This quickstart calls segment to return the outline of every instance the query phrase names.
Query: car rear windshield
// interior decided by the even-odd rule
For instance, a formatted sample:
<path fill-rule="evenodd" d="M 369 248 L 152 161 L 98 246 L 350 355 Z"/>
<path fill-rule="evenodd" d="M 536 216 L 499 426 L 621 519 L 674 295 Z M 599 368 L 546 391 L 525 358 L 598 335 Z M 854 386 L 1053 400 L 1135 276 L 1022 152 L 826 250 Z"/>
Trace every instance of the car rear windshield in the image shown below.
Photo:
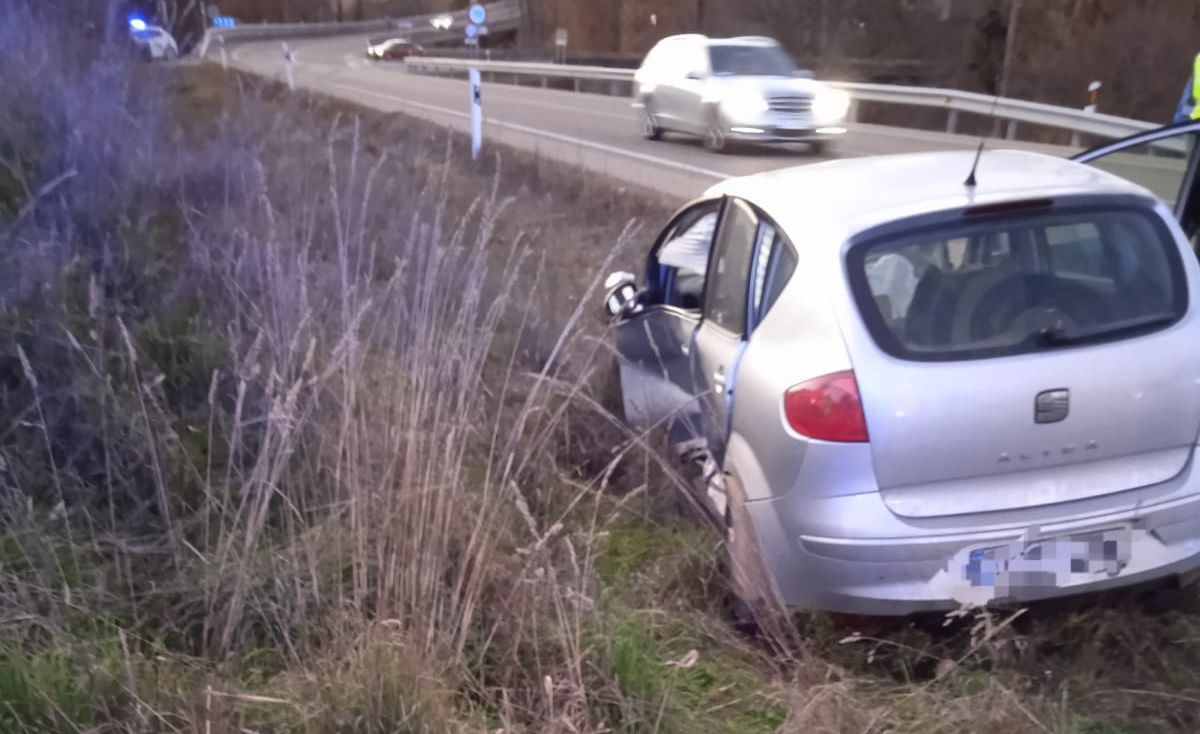
<path fill-rule="evenodd" d="M 709 50 L 712 73 L 719 76 L 792 76 L 796 71 L 796 64 L 781 48 L 773 46 L 741 45 L 712 45 Z"/>
<path fill-rule="evenodd" d="M 954 223 L 853 247 L 848 258 L 852 288 L 869 329 L 882 350 L 900 358 L 929 361 L 971 359 L 1017 354 L 1131 337 L 1166 327 L 1181 318 L 1187 307 L 1187 286 L 1179 251 L 1166 224 L 1151 210 L 1126 205 L 1062 209 L 960 218 Z"/>

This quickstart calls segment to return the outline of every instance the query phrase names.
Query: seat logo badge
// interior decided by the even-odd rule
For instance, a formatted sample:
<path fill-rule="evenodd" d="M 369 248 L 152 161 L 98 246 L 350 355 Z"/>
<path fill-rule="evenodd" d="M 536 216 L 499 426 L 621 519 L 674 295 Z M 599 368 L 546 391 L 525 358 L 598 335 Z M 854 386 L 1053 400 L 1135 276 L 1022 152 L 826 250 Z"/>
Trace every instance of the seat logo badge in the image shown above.
<path fill-rule="evenodd" d="M 1070 408 L 1070 395 L 1068 389 L 1057 389 L 1043 392 L 1037 395 L 1035 402 L 1035 423 L 1040 424 L 1052 424 L 1062 422 L 1068 417 Z"/>

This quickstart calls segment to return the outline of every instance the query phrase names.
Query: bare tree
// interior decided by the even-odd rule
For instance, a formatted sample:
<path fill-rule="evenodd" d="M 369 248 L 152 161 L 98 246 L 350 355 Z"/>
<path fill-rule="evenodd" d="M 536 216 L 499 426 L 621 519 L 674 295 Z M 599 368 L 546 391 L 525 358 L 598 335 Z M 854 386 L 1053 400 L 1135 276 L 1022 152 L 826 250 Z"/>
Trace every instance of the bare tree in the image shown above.
<path fill-rule="evenodd" d="M 1008 96 L 1009 85 L 1015 55 L 1018 45 L 1022 4 L 1022 0 L 1010 0 L 1010 7 L 1009 18 L 1006 30 L 1005 48 L 998 91 L 999 95 L 1003 97 Z"/>

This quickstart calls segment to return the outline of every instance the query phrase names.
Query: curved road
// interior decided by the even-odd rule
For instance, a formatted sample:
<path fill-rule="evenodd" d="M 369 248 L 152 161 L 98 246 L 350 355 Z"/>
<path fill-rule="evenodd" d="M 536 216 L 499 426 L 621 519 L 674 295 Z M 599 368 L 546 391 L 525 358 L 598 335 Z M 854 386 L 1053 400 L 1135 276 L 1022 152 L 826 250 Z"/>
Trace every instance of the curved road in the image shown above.
<path fill-rule="evenodd" d="M 695 195 L 722 178 L 820 161 L 801 146 L 792 149 L 766 148 L 722 156 L 708 152 L 696 141 L 678 136 L 656 143 L 640 137 L 638 117 L 627 98 L 488 82 L 484 84 L 485 141 L 498 141 L 682 199 Z M 381 110 L 403 112 L 460 129 L 467 130 L 468 88 L 464 80 L 408 74 L 401 62 L 368 62 L 365 56 L 367 37 L 355 35 L 293 41 L 294 74 L 298 87 L 329 94 Z M 971 148 L 978 144 L 978 138 L 854 123 L 849 132 L 830 152 L 835 157 Z M 279 79 L 284 78 L 284 63 L 279 42 L 247 42 L 230 48 L 229 62 L 239 69 Z M 1071 151 L 1061 147 L 993 140 L 988 146 L 1036 150 L 1064 156 Z"/>

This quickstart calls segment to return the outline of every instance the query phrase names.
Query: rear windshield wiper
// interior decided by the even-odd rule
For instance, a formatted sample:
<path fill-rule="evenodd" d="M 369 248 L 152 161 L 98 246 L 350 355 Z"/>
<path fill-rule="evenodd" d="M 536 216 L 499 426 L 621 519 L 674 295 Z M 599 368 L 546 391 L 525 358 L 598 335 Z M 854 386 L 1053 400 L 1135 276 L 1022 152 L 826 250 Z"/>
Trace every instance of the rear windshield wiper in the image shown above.
<path fill-rule="evenodd" d="M 1068 328 L 1059 326 L 1045 328 L 1036 335 L 1039 343 L 1052 346 L 1071 345 L 1101 339 L 1169 324 L 1177 320 L 1177 313 L 1159 313 L 1131 319 L 1088 327 Z"/>

